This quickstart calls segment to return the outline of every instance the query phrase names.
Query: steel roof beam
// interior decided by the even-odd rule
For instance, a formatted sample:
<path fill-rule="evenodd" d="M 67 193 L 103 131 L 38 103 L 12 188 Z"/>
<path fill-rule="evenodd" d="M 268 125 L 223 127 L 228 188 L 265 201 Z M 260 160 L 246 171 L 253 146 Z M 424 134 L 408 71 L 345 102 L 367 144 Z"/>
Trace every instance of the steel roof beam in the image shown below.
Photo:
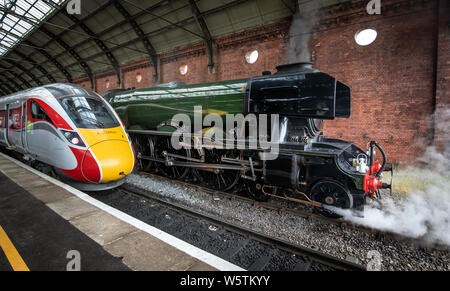
<path fill-rule="evenodd" d="M 100 37 L 122 26 L 128 22 L 125 20 L 108 28 L 97 34 L 97 37 Z M 163 0 L 148 8 L 147 10 L 153 10 L 165 5 L 168 3 L 168 0 Z M 72 45 L 73 50 L 90 42 L 92 38 L 88 38 L 73 46 Z M 134 20 L 147 14 L 147 11 L 143 11 L 131 16 L 130 20 Z M 66 30 L 56 36 L 62 37 L 67 30 L 71 30 L 77 26 L 75 23 Z M 91 14 L 80 20 L 83 22 L 89 19 Z M 249 0 L 237 0 L 231 3 L 239 2 L 238 4 Z M 43 45 L 44 48 L 54 40 L 50 40 L 50 41 Z M 108 6 L 116 0 L 110 0 L 108 5 L 105 4 L 104 6 Z M 100 9 L 96 9 L 92 14 L 97 14 Z M 65 54 L 64 52 L 57 55 L 56 58 L 57 58 Z M 137 39 L 133 42 L 136 42 L 140 39 Z M 177 24 L 186 22 L 182 21 Z"/>
<path fill-rule="evenodd" d="M 0 89 L 2 92 L 3 96 L 5 96 L 11 94 L 11 92 L 7 89 L 5 87 L 4 88 L 2 83 L 0 83 L 0 84 Z"/>
<path fill-rule="evenodd" d="M 0 64 L 0 68 L 5 70 L 3 75 L 6 79 L 7 78 L 9 77 L 5 74 L 8 73 L 11 75 L 12 79 L 8 79 L 8 81 L 11 80 L 10 82 L 24 90 L 30 88 L 34 87 L 26 80 L 15 71 L 13 70 L 9 70 L 8 67 L 4 66 L 5 65 Z M 15 81 L 18 80 L 23 83 L 20 84 L 20 85 Z"/>
<path fill-rule="evenodd" d="M 16 92 L 18 91 L 16 90 L 23 90 L 26 88 L 21 84 L 19 85 L 15 80 L 10 78 L 6 75 L 5 74 L 1 74 L 3 77 L 7 82 L 2 83 L 4 84 L 10 88 L 13 93 Z M 9 85 L 10 84 L 11 84 L 15 86 L 14 88 Z"/>
<path fill-rule="evenodd" d="M 17 91 L 14 90 L 14 88 L 12 88 L 8 82 L 3 79 L 5 78 L 0 79 L 3 81 L 1 84 L 2 85 L 5 87 L 8 94 L 12 94 Z M 0 74 L 0 77 L 2 77 L 4 76 Z"/>
<path fill-rule="evenodd" d="M 66 12 L 68 11 L 62 10 L 62 13 L 73 22 L 77 24 L 85 33 L 89 35 L 100 49 L 105 55 L 111 64 L 115 71 L 118 79 L 118 84 L 120 88 L 121 86 L 121 73 L 120 66 L 117 60 L 110 50 L 98 36 L 83 22 L 73 15 L 72 15 Z"/>
<path fill-rule="evenodd" d="M 39 30 L 46 34 L 49 38 L 54 40 L 62 47 L 78 62 L 85 72 L 89 79 L 91 84 L 91 89 L 94 89 L 94 79 L 92 71 L 88 64 L 84 61 L 78 53 L 63 40 L 53 33 L 44 27 L 42 26 Z"/>
<path fill-rule="evenodd" d="M 13 88 L 11 87 L 10 83 L 6 80 L 4 76 L 4 72 L 1 72 L 0 70 L 0 85 L 2 85 L 5 90 L 6 88 L 7 93 L 10 94 L 15 92 Z"/>
<path fill-rule="evenodd" d="M 115 0 L 110 0 L 101 6 L 100 6 L 89 14 L 83 18 L 80 19 L 80 21 L 85 22 L 94 17 L 94 16 L 108 8 Z M 75 28 L 79 25 L 75 23 L 71 25 L 66 29 L 62 32 L 56 35 L 59 39 L 60 38 L 68 31 L 75 29 Z M 44 46 L 46 46 L 53 42 L 55 40 L 51 39 L 53 40 L 49 40 Z"/>
<path fill-rule="evenodd" d="M 6 14 L 4 10 L 3 12 L 4 12 L 1 18 L 0 19 L 0 23 L 2 23 L 7 16 L 7 12 Z M 17 0 L 12 0 L 14 1 L 10 1 L 9 5 L 11 6 L 9 7 L 12 7 L 16 5 Z"/>
<path fill-rule="evenodd" d="M 73 80 L 71 74 L 65 69 L 63 65 L 47 52 L 46 50 L 42 49 L 35 49 L 37 50 L 54 65 L 58 68 L 58 69 L 66 78 L 68 82 L 72 82 Z M 28 40 L 26 40 L 25 39 L 24 44 L 34 47 L 39 47 L 35 45 L 35 44 Z"/>
<path fill-rule="evenodd" d="M 30 71 L 36 68 L 52 83 L 56 83 L 56 79 L 44 68 L 40 65 L 38 64 L 34 66 L 33 67 L 33 68 L 27 71 Z M 21 58 L 31 64 L 36 64 L 36 62 L 34 61 L 29 57 L 23 53 L 17 50 L 12 51 Z M 38 78 L 38 84 L 39 86 L 43 85 L 43 84 Z"/>
<path fill-rule="evenodd" d="M 13 66 L 12 68 L 16 67 L 18 69 L 29 76 L 36 84 L 36 85 L 41 86 L 42 84 L 42 83 L 31 71 L 27 69 L 19 63 L 12 60 L 6 59 L 4 60 L 9 63 Z M 30 87 L 34 87 L 28 82 L 27 86 L 28 85 Z M 21 75 L 18 74 L 17 78 L 22 78 Z M 8 68 L 1 66 L 5 69 L 10 69 Z"/>
<path fill-rule="evenodd" d="M 211 72 L 214 67 L 214 44 L 212 36 L 209 30 L 205 20 L 200 11 L 197 4 L 194 0 L 188 0 L 192 10 L 195 20 L 201 29 L 203 33 L 206 46 L 207 50 L 208 58 L 209 59 L 208 66 Z"/>
<path fill-rule="evenodd" d="M 57 67 L 66 77 L 69 82 L 72 82 L 72 77 L 70 73 L 53 57 L 44 49 L 41 48 L 33 43 L 29 40 L 24 40 L 23 43 L 28 46 L 39 52 Z M 7 31 L 1 28 L 0 27 L 0 31 L 7 33 L 21 40 L 20 36 L 17 35 L 13 33 Z M 13 50 L 17 53 L 18 53 L 17 50 Z M 54 80 L 53 76 L 52 78 L 51 76 L 52 80 Z"/>
<path fill-rule="evenodd" d="M 241 4 L 250 1 L 248 0 L 236 0 L 223 5 L 209 10 L 201 13 L 201 16 L 204 17 L 221 11 Z M 97 38 L 98 37 L 110 32 L 127 23 L 127 20 L 124 21 L 112 26 L 97 34 Z M 171 25 L 159 29 L 146 34 L 146 36 L 154 35 L 166 30 L 173 26 Z M 186 24 L 195 21 L 194 16 L 185 19 L 180 21 L 176 24 Z M 91 39 L 89 38 L 71 47 L 75 49 L 82 46 L 91 41 Z M 147 14 L 145 11 L 142 11 L 129 18 L 134 20 Z M 150 8 L 146 9 L 149 10 L 154 9 L 168 2 L 166 1 L 161 1 Z M 137 42 L 141 39 L 137 38 L 122 44 L 122 46 L 126 46 Z M 83 60 L 87 62 L 104 54 L 100 53 L 89 57 Z M 68 68 L 78 64 L 76 63 L 72 63 L 64 67 Z M 111 51 L 114 51 L 120 48 L 120 45 L 115 47 L 111 48 Z M 54 56 L 57 58 L 62 56 L 66 53 L 64 52 Z M 90 19 L 89 15 L 79 21 Z M 48 41 L 43 47 L 44 47 L 53 41 Z M 63 31 L 65 32 L 57 35 L 59 36 L 63 35 L 67 31 Z M 78 26 L 75 24 L 69 28 L 71 28 Z M 32 68 L 33 70 L 36 66 Z M 115 0 L 111 0 L 111 2 Z"/>
<path fill-rule="evenodd" d="M 2 86 L 1 89 L 2 89 L 3 93 L 2 97 L 7 96 L 11 94 L 11 91 L 5 87 L 4 88 L 1 84 L 0 86 Z"/>
<path fill-rule="evenodd" d="M 216 13 L 222 10 L 242 3 L 247 1 L 249 0 L 238 0 L 231 2 L 220 7 L 214 8 L 205 12 L 201 13 L 202 17 Z M 123 47 L 124 46 L 128 46 L 137 42 L 141 39 L 137 38 L 136 38 L 121 44 L 121 46 L 117 46 L 110 48 L 112 49 L 109 50 L 114 51 Z M 153 31 L 146 34 L 146 36 L 156 35 L 172 27 L 171 25 L 164 27 Z M 176 23 L 178 24 L 178 25 L 190 23 L 195 21 L 194 16 L 187 18 Z M 104 53 L 99 53 L 84 59 L 85 61 L 89 61 L 101 56 Z M 72 63 L 74 64 L 70 64 L 66 67 L 70 67 L 76 65 L 76 63 Z M 85 44 L 85 42 L 83 42 L 79 44 L 79 45 L 83 44 Z M 76 45 L 73 47 L 77 47 L 78 45 Z M 99 35 L 101 34 L 100 32 Z"/>
<path fill-rule="evenodd" d="M 26 1 L 28 7 L 22 4 L 18 5 L 22 10 L 26 10 L 24 15 L 19 14 L 15 12 L 16 4 L 17 0 L 13 0 L 7 5 L 0 6 L 0 11 L 3 12 L 3 16 L 0 22 L 1 24 L 7 16 L 11 15 L 21 20 L 26 22 L 31 25 L 30 29 L 25 28 L 22 24 L 19 24 L 19 21 L 13 20 L 13 21 L 17 22 L 11 27 L 10 31 L 6 31 L 6 35 L 14 35 L 19 41 L 19 43 L 31 34 L 35 32 L 35 30 L 41 27 L 43 21 L 39 19 L 36 15 L 30 12 L 33 8 L 41 13 L 46 14 L 42 10 L 35 5 L 36 3 L 31 4 Z M 52 6 L 57 9 L 53 10 L 54 11 L 49 10 L 45 17 L 54 15 L 60 11 L 60 10 L 65 8 L 65 4 L 70 0 L 65 0 L 60 4 L 56 4 L 50 1 L 43 0 L 48 6 Z M 18 36 L 12 33 L 12 29 L 16 28 L 16 25 L 18 25 L 25 29 L 25 34 Z M 14 49 L 15 43 L 13 46 L 8 48 L 7 53 Z M 35 22 L 30 19 L 32 17 L 38 22 Z"/>
<path fill-rule="evenodd" d="M 53 33 L 47 29 L 42 25 L 39 29 L 46 34 L 50 39 L 49 41 L 45 43 L 42 47 L 47 47 L 51 42 L 55 41 L 61 46 L 74 58 L 75 58 L 86 74 L 91 84 L 91 89 L 94 89 L 94 77 L 92 71 L 90 67 L 81 57 L 74 49 L 74 48 L 69 45 L 61 38 L 66 32 L 66 29 L 62 32 L 58 34 Z M 94 11 L 87 16 L 92 17 L 105 9 L 110 5 L 113 0 L 109 0 L 108 2 L 99 7 Z M 62 11 L 66 12 L 65 5 L 57 5 L 51 2 L 47 3 L 58 9 L 58 13 Z M 75 23 L 67 30 L 72 30 L 79 24 Z M 57 54 L 59 55 L 56 58 L 62 55 L 61 54 Z M 85 19 L 81 20 L 84 21 Z M 69 81 L 72 82 L 72 80 Z"/>
<path fill-rule="evenodd" d="M 26 80 L 21 76 L 14 71 L 12 70 L 7 70 L 9 69 L 7 67 L 0 64 L 0 68 L 6 69 L 12 76 L 22 82 L 27 88 L 31 88 L 35 86 L 32 85 Z M 13 65 L 23 71 L 26 72 L 26 69 L 22 66 L 19 64 L 14 64 L 14 62 L 13 61 Z M 22 69 L 20 68 L 21 66 L 22 68 Z"/>
<path fill-rule="evenodd" d="M 116 0 L 114 3 L 115 7 L 128 22 L 136 33 L 143 44 L 149 56 L 154 68 L 154 72 L 153 81 L 158 82 L 158 56 L 155 49 L 148 38 L 140 27 L 135 20 L 133 20 L 130 14 L 125 8 L 125 7 Z"/>
<path fill-rule="evenodd" d="M 249 0 L 236 0 L 234 1 L 219 7 L 201 13 L 201 16 L 204 17 L 232 7 L 243 3 Z M 105 30 L 96 35 L 101 36 L 112 31 L 117 28 L 124 25 L 127 21 L 126 20 Z M 153 35 L 157 34 L 173 27 L 172 25 L 168 25 L 168 26 L 161 28 L 146 34 L 147 37 Z M 178 25 L 187 24 L 195 21 L 194 16 L 185 19 L 177 22 Z M 73 46 L 74 49 L 86 44 L 91 40 L 89 39 L 81 42 Z M 135 15 L 130 19 L 135 19 L 142 16 L 146 14 L 145 11 Z M 132 40 L 125 43 L 125 46 L 139 41 L 139 38 Z M 56 56 L 59 57 L 65 53 L 62 53 Z M 114 50 L 121 47 L 116 47 L 111 50 Z M 68 65 L 71 66 L 73 65 Z"/>

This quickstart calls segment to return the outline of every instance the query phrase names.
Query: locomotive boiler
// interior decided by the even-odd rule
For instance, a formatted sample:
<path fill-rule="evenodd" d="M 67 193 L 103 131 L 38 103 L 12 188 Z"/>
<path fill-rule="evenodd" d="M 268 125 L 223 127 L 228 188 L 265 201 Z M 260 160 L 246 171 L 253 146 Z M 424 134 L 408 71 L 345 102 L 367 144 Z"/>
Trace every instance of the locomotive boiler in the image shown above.
<path fill-rule="evenodd" d="M 273 196 L 311 205 L 326 215 L 332 215 L 331 210 L 337 208 L 362 210 L 367 197 L 377 199 L 380 189 L 391 187 L 381 182 L 382 173 L 386 170 L 387 158 L 381 146 L 373 140 L 367 150 L 362 150 L 350 142 L 324 137 L 322 133 L 324 121 L 339 118 L 349 118 L 351 113 L 351 92 L 349 87 L 329 75 L 313 69 L 311 63 L 300 63 L 279 66 L 276 73 L 265 72 L 259 77 L 211 83 L 188 85 L 181 83 L 169 83 L 143 89 L 119 93 L 112 98 L 111 103 L 124 122 L 133 140 L 138 163 L 142 171 L 154 171 L 171 179 L 183 179 L 189 176 L 202 185 L 214 190 L 225 191 L 242 188 L 255 199 L 264 201 Z M 269 126 L 269 143 L 277 145 L 278 150 L 275 158 L 266 158 L 271 155 L 265 147 L 250 148 L 247 120 L 236 124 L 233 131 L 221 130 L 215 126 L 190 127 L 173 119 L 175 115 L 184 114 L 194 123 L 199 111 L 202 117 L 213 114 L 224 118 L 241 114 L 245 116 L 277 115 L 279 123 Z M 173 135 L 184 131 L 191 134 L 194 146 L 173 147 Z M 220 136 L 227 140 L 234 140 L 234 148 L 197 142 L 207 137 L 210 141 Z M 381 162 L 376 161 L 375 155 L 376 149 L 382 155 Z M 236 147 L 240 140 L 248 141 L 243 148 Z M 279 132 L 275 141 L 273 131 Z M 181 144 L 187 144 L 184 139 Z"/>

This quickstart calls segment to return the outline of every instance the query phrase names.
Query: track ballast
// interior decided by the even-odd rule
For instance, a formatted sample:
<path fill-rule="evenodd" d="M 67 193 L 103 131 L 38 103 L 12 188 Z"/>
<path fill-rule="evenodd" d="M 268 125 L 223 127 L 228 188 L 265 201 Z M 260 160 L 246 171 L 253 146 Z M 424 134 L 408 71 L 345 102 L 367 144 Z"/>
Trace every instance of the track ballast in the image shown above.
<path fill-rule="evenodd" d="M 103 202 L 143 221 L 170 234 L 233 263 L 245 269 L 252 271 L 317 271 L 350 270 L 362 271 L 365 267 L 333 257 L 319 251 L 298 246 L 293 244 L 210 216 L 188 208 L 175 202 L 160 197 L 156 194 L 137 189 L 128 185 L 105 193 L 91 195 Z"/>

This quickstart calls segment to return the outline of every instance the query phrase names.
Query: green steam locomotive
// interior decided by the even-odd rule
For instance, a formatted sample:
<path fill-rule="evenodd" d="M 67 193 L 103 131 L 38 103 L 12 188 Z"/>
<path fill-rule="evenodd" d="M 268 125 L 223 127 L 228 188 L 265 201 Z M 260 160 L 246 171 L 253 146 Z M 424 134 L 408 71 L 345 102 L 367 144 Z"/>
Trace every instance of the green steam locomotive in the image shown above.
<path fill-rule="evenodd" d="M 339 208 L 363 210 L 366 198 L 377 199 L 381 189 L 391 187 L 381 182 L 381 175 L 386 169 L 387 156 L 377 142 L 371 142 L 367 152 L 357 147 L 353 143 L 324 137 L 322 133 L 324 121 L 349 117 L 351 112 L 351 95 L 350 88 L 329 75 L 313 69 L 310 62 L 278 66 L 277 73 L 264 72 L 262 76 L 246 79 L 190 85 L 176 82 L 158 85 L 150 88 L 116 93 L 110 102 L 122 119 L 132 138 L 140 171 L 152 171 L 171 179 L 184 179 L 189 177 L 201 185 L 214 190 L 227 191 L 234 189 L 243 189 L 257 200 L 266 202 L 271 196 L 311 205 L 326 215 Z M 381 163 L 374 160 L 376 147 L 383 156 Z M 259 125 L 251 122 L 259 119 Z"/>

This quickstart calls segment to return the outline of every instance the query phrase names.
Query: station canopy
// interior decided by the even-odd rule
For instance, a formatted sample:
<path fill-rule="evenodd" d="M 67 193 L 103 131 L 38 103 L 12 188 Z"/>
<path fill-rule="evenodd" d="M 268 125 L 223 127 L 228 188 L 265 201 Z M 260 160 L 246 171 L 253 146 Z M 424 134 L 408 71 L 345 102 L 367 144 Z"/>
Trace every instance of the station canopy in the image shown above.
<path fill-rule="evenodd" d="M 10 0 L 11 1 L 2 1 L 0 4 L 0 56 L 4 55 L 12 48 L 22 40 L 36 27 L 49 15 L 58 9 L 63 0 L 59 0 L 49 1 L 49 3 L 37 0 L 18 0 L 14 1 Z"/>
<path fill-rule="evenodd" d="M 110 0 L 0 0 L 0 96 L 49 83 L 60 82 L 71 82 L 78 77 L 85 77 L 90 80 L 93 87 L 95 73 L 111 70 L 120 78 L 120 65 L 133 61 L 149 58 L 157 77 L 158 58 L 162 53 L 195 43 L 205 42 L 209 66 L 214 64 L 214 40 L 218 37 L 242 31 L 292 17 L 298 8 L 317 1 L 304 0 Z M 346 1 L 344 0 L 317 0 L 324 6 Z"/>

